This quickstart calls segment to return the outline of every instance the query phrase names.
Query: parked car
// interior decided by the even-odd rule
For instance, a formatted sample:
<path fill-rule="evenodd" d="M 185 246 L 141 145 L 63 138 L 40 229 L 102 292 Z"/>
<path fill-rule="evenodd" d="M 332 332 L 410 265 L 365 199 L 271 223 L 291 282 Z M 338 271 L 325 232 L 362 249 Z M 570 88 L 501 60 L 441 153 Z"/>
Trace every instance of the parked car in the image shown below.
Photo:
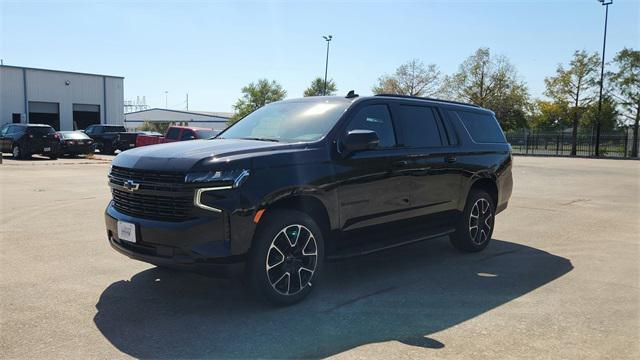
<path fill-rule="evenodd" d="M 276 304 L 292 304 L 307 296 L 317 285 L 325 260 L 344 259 L 428 239 L 448 235 L 453 246 L 463 252 L 479 252 L 489 244 L 494 228 L 495 215 L 506 209 L 512 191 L 511 150 L 493 112 L 473 105 L 425 98 L 390 95 L 359 97 L 351 92 L 347 97 L 312 97 L 275 102 L 258 109 L 210 140 L 198 140 L 130 150 L 115 157 L 109 176 L 112 197 L 105 214 L 108 241 L 115 250 L 129 257 L 160 266 L 174 267 L 227 275 L 239 267 L 245 271 L 248 284 L 258 296 Z"/>
<path fill-rule="evenodd" d="M 136 147 L 137 137 L 141 135 L 146 136 L 156 137 L 160 137 L 164 136 L 161 133 L 148 131 L 136 131 L 138 132 L 133 132 L 119 133 L 116 142 L 116 146 L 118 150 L 124 151 Z"/>
<path fill-rule="evenodd" d="M 11 152 L 14 158 L 19 159 L 28 159 L 34 154 L 40 154 L 48 157 L 53 160 L 58 159 L 60 147 L 59 136 L 51 126 L 40 124 L 5 124 L 0 129 L 0 140 L 2 152 Z"/>
<path fill-rule="evenodd" d="M 83 132 L 79 131 L 59 131 L 58 134 L 60 138 L 60 155 L 70 155 L 74 156 L 81 155 L 89 155 L 94 153 L 96 145 L 93 140 Z"/>
<path fill-rule="evenodd" d="M 207 128 L 190 127 L 180 126 L 170 126 L 163 137 L 141 135 L 137 136 L 136 143 L 136 147 L 164 143 L 200 139 L 208 139 L 217 135 L 217 131 Z"/>
<path fill-rule="evenodd" d="M 117 140 L 120 133 L 126 133 L 126 127 L 119 125 L 115 125 L 95 124 L 87 127 L 83 132 L 94 140 L 97 149 L 103 154 L 114 154 L 117 149 L 118 151 Z"/>

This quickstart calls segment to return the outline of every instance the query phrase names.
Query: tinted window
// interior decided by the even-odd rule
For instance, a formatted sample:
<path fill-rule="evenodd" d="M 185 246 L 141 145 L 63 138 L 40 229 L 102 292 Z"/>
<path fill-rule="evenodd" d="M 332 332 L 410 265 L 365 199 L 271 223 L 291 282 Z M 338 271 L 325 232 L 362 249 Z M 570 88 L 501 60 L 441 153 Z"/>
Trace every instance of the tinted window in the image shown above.
<path fill-rule="evenodd" d="M 173 140 L 177 140 L 179 136 L 180 130 L 179 128 L 170 128 L 167 133 L 166 138 Z"/>
<path fill-rule="evenodd" d="M 55 133 L 55 130 L 51 127 L 29 127 L 27 132 L 30 134 L 37 135 L 44 135 L 51 134 Z"/>
<path fill-rule="evenodd" d="M 126 129 L 122 126 L 107 126 L 109 127 L 105 127 L 105 132 L 126 132 Z"/>
<path fill-rule="evenodd" d="M 218 134 L 217 133 L 217 132 L 213 130 L 196 130 L 197 136 L 200 139 L 208 139 Z"/>
<path fill-rule="evenodd" d="M 473 140 L 478 143 L 505 143 L 506 141 L 503 133 L 497 121 L 493 115 L 486 113 L 480 113 L 461 111 L 456 111 L 455 113 L 462 122 Z"/>
<path fill-rule="evenodd" d="M 442 143 L 437 122 L 433 109 L 429 107 L 400 105 L 399 108 L 399 125 L 403 133 L 403 142 L 405 146 L 412 147 L 435 147 L 442 146 Z"/>
<path fill-rule="evenodd" d="M 352 119 L 346 130 L 347 132 L 353 130 L 371 130 L 376 132 L 379 138 L 379 148 L 392 147 L 396 145 L 396 142 L 394 130 L 390 114 L 387 105 L 370 105 L 359 110 Z"/>
<path fill-rule="evenodd" d="M 193 131 L 191 130 L 185 130 L 182 135 L 181 138 L 181 140 L 190 140 L 195 139 L 195 135 Z"/>

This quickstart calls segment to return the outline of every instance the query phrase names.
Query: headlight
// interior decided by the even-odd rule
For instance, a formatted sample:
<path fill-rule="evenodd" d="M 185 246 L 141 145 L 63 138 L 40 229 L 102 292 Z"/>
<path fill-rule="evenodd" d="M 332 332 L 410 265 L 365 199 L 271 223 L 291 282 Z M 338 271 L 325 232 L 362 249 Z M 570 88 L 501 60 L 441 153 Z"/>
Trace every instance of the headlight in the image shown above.
<path fill-rule="evenodd" d="M 246 179 L 249 174 L 249 171 L 245 169 L 236 169 L 232 170 L 227 170 L 189 173 L 185 177 L 185 183 L 206 183 L 211 184 L 211 183 L 223 185 L 229 185 L 235 187 L 239 187 Z"/>

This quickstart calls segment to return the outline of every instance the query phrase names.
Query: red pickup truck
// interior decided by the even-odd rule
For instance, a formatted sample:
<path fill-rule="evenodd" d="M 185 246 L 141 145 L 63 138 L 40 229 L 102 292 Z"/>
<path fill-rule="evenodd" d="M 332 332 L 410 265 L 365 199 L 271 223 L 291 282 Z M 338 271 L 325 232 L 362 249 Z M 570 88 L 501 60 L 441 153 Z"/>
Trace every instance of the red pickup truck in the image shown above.
<path fill-rule="evenodd" d="M 217 135 L 217 131 L 207 128 L 190 127 L 180 126 L 170 126 L 167 130 L 164 136 L 156 136 L 138 135 L 136 139 L 136 147 L 170 142 L 191 140 L 198 139 L 207 139 Z"/>

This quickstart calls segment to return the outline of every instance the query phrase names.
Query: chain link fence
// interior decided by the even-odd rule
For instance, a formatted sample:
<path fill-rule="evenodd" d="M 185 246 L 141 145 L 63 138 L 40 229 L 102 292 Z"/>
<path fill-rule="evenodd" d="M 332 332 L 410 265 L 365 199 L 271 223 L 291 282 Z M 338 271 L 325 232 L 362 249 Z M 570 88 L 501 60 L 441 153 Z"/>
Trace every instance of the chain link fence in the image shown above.
<path fill-rule="evenodd" d="M 571 153 L 572 139 L 571 132 L 564 131 L 550 132 L 532 132 L 528 130 L 523 130 L 506 133 L 507 141 L 511 144 L 514 154 L 531 155 L 564 156 L 569 156 Z M 617 158 L 632 158 L 633 135 L 631 131 L 623 131 L 625 132 L 607 133 L 602 133 L 600 137 L 600 157 Z M 595 156 L 595 142 L 596 138 L 594 134 L 578 134 L 577 141 L 576 155 L 588 157 Z"/>

